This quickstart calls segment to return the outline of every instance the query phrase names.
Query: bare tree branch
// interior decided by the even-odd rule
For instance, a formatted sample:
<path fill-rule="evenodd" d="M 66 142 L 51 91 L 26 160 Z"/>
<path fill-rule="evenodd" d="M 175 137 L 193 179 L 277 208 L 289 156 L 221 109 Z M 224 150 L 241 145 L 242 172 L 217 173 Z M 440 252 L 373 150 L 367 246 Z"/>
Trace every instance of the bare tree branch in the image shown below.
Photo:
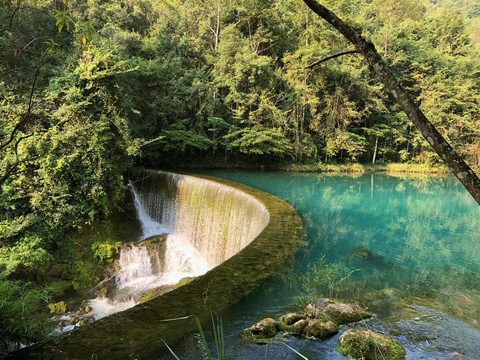
<path fill-rule="evenodd" d="M 345 51 L 341 52 L 331 55 L 325 57 L 312 63 L 304 68 L 305 69 L 310 69 L 317 65 L 321 63 L 340 56 L 350 54 L 361 53 L 357 50 L 347 50 L 349 51 Z"/>
<path fill-rule="evenodd" d="M 304 0 L 308 7 L 329 23 L 348 39 L 365 58 L 380 79 L 386 88 L 435 151 L 472 196 L 480 206 L 480 180 L 470 168 L 430 122 L 416 104 L 411 100 L 409 95 L 397 80 L 388 64 L 384 62 L 382 58 L 375 48 L 372 42 L 366 40 L 360 34 L 325 7 L 321 5 L 315 0 Z"/>

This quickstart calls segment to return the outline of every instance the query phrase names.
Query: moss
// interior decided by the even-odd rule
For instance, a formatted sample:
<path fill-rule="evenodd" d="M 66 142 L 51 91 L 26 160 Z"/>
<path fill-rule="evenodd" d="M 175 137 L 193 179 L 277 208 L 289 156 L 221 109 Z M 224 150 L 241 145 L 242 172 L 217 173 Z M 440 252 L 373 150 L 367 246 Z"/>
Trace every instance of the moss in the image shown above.
<path fill-rule="evenodd" d="M 92 308 L 88 306 L 84 306 L 86 307 L 82 307 L 75 312 L 76 315 L 84 315 L 91 312 L 92 310 Z"/>
<path fill-rule="evenodd" d="M 194 277 L 185 277 L 181 279 L 180 279 L 176 285 L 175 284 L 174 288 L 177 288 L 185 285 L 189 283 L 196 278 Z"/>
<path fill-rule="evenodd" d="M 304 329 L 305 329 L 309 322 L 305 319 L 301 319 L 293 324 L 292 327 L 293 332 L 291 333 L 300 334 L 304 333 Z"/>
<path fill-rule="evenodd" d="M 258 339 L 268 339 L 274 337 L 277 333 L 279 329 L 279 322 L 271 318 L 265 318 L 244 331 L 247 336 L 251 336 Z"/>
<path fill-rule="evenodd" d="M 142 303 L 153 299 L 170 291 L 174 289 L 174 286 L 170 285 L 164 285 L 166 286 L 161 286 L 147 291 L 143 293 L 140 297 L 136 299 L 138 303 Z"/>
<path fill-rule="evenodd" d="M 165 251 L 165 247 L 167 238 L 167 235 L 154 235 L 156 236 L 149 237 L 149 238 L 142 241 L 142 244 L 146 246 L 149 250 L 150 249 L 154 250 L 160 253 Z"/>
<path fill-rule="evenodd" d="M 55 297 L 63 296 L 67 292 L 73 288 L 71 281 L 65 280 L 59 280 L 55 281 L 52 281 L 46 284 L 45 287 L 48 291 L 50 296 Z"/>
<path fill-rule="evenodd" d="M 306 316 L 303 314 L 291 313 L 287 313 L 289 314 L 282 315 L 280 319 L 281 322 L 287 325 L 292 325 L 298 321 L 302 319 L 305 319 Z"/>
<path fill-rule="evenodd" d="M 119 249 L 122 244 L 120 241 L 115 241 L 110 239 L 106 242 L 94 242 L 91 247 L 94 253 L 93 256 L 96 261 L 102 264 L 111 263 L 114 257 L 119 253 Z"/>
<path fill-rule="evenodd" d="M 338 325 L 346 324 L 360 321 L 371 317 L 373 313 L 369 313 L 356 303 L 351 303 L 349 304 L 334 302 L 328 305 L 324 310 L 324 313 L 334 322 Z"/>
<path fill-rule="evenodd" d="M 78 260 L 73 263 L 73 274 L 74 274 L 72 282 L 73 288 L 76 290 L 84 289 L 92 286 L 99 281 L 101 272 L 102 273 L 104 267 L 91 262 L 80 260 Z"/>
<path fill-rule="evenodd" d="M 56 303 L 52 303 L 48 304 L 49 309 L 51 314 L 64 314 L 67 310 L 67 306 L 64 301 L 63 301 Z"/>
<path fill-rule="evenodd" d="M 306 337 L 312 337 L 323 339 L 330 336 L 335 335 L 338 331 L 338 326 L 334 322 L 330 321 L 325 321 L 318 319 L 309 319 L 307 324 L 303 331 Z"/>
<path fill-rule="evenodd" d="M 406 355 L 405 349 L 403 347 L 397 340 L 382 334 L 374 332 L 365 328 L 347 330 L 339 339 L 339 352 L 344 356 L 346 356 L 352 359 L 373 360 L 381 359 L 388 360 L 400 360 L 405 359 Z"/>

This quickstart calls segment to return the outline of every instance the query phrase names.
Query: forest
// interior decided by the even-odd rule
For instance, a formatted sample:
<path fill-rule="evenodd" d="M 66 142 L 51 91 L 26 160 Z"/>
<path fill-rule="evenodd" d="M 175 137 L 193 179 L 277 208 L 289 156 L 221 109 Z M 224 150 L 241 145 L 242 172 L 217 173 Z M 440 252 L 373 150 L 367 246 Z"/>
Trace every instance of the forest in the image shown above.
<path fill-rule="evenodd" d="M 360 54 L 348 54 L 309 68 L 310 64 L 327 56 L 354 48 L 335 29 L 313 14 L 301 0 L 0 0 L 0 310 L 0 354 L 18 345 L 44 339 L 50 331 L 38 309 L 45 307 L 55 293 L 39 279 L 39 274 L 55 264 L 67 264 L 71 273 L 87 272 L 75 259 L 76 236 L 124 211 L 128 187 L 128 170 L 135 166 L 166 168 L 197 166 L 219 167 L 300 164 L 400 163 L 434 165 L 442 162 L 375 77 Z M 327 0 L 322 2 L 371 41 L 432 123 L 474 170 L 480 168 L 480 0 Z M 115 241 L 94 245 L 91 261 L 100 264 L 115 251 Z"/>

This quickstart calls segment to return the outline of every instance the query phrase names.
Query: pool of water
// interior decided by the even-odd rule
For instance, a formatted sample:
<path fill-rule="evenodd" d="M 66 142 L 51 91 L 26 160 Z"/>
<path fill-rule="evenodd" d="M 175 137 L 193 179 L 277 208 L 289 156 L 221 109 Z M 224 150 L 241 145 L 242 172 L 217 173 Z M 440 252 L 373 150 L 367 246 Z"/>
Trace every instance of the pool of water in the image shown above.
<path fill-rule="evenodd" d="M 368 323 L 369 327 L 395 337 L 407 347 L 407 359 L 449 359 L 459 353 L 471 359 L 480 359 L 480 208 L 454 177 L 410 176 L 393 176 L 382 174 L 369 174 L 356 176 L 307 173 L 284 173 L 229 171 L 203 171 L 202 173 L 247 184 L 278 196 L 292 205 L 302 217 L 305 230 L 304 244 L 285 275 L 271 280 L 260 289 L 221 315 L 224 323 L 229 357 L 244 359 L 294 359 L 298 356 L 281 343 L 260 346 L 245 343 L 239 335 L 243 329 L 265 317 L 277 317 L 294 308 L 297 295 L 301 292 L 298 277 L 307 272 L 309 265 L 316 263 L 323 257 L 327 264 L 334 265 L 337 279 L 352 273 L 342 284 L 327 291 L 324 295 L 341 299 L 358 299 L 376 313 L 377 317 Z M 343 328 L 338 336 L 322 341 L 301 340 L 286 336 L 284 341 L 311 359 L 345 359 L 334 350 Z M 193 340 L 188 338 L 174 348 L 183 358 L 195 358 Z M 167 354 L 159 358 L 170 358 Z"/>

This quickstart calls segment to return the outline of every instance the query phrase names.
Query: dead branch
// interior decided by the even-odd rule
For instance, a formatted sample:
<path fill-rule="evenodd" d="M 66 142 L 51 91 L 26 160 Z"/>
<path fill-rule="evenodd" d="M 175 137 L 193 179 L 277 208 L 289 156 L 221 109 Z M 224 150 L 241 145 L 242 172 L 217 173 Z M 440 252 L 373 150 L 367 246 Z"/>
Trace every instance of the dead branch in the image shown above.
<path fill-rule="evenodd" d="M 310 69 L 317 65 L 321 63 L 340 56 L 350 54 L 361 53 L 357 50 L 347 50 L 349 51 L 345 51 L 341 52 L 331 55 L 325 57 L 312 63 L 304 68 L 305 69 Z"/>

